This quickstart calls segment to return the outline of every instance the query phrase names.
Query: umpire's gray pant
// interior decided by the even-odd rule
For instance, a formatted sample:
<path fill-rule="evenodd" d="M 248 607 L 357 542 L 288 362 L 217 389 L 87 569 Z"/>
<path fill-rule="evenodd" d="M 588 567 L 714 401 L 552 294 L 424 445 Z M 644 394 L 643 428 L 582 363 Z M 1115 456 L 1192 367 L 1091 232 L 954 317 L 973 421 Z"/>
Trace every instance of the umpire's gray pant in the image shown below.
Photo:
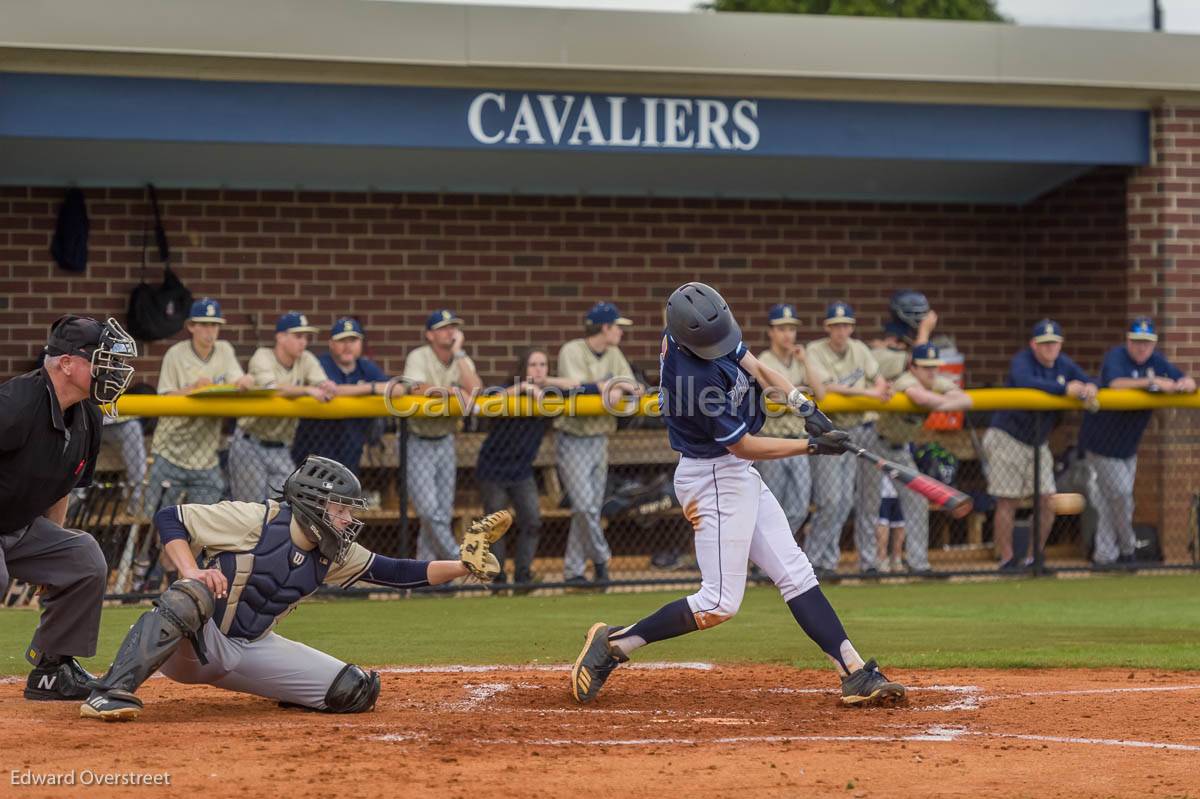
<path fill-rule="evenodd" d="M 840 553 L 839 545 L 842 528 L 855 504 L 855 487 L 857 482 L 859 493 L 854 538 L 862 568 L 872 567 L 876 561 L 874 523 L 878 510 L 878 483 L 876 470 L 850 453 L 815 456 L 811 465 L 814 509 L 811 530 L 803 548 L 814 567 L 831 570 L 837 570 Z M 869 448 L 874 445 L 875 435 L 873 425 L 864 424 L 847 429 L 851 442 L 861 447 Z M 861 495 L 865 487 L 874 483 L 876 498 L 874 507 L 865 506 Z"/>
<path fill-rule="evenodd" d="M 200 663 L 190 642 L 184 641 L 176 651 L 164 664 L 161 670 L 165 676 L 178 682 L 192 684 L 207 684 L 223 689 L 256 695 L 320 710 L 325 709 L 325 697 L 332 682 L 346 663 L 306 645 L 285 638 L 273 632 L 255 641 L 230 638 L 222 634 L 214 621 L 210 619 L 202 630 L 208 664 Z"/>
<path fill-rule="evenodd" d="M 25 655 L 35 665 L 46 655 L 90 657 L 95 655 L 101 612 L 101 605 L 109 570 L 97 541 L 87 533 L 63 528 L 44 517 L 39 517 L 23 529 L 0 536 L 0 591 L 6 590 L 10 577 L 44 588 L 40 601 L 42 611 L 40 621 Z"/>
<path fill-rule="evenodd" d="M 268 446 L 239 430 L 234 433 L 229 452 L 230 485 L 232 498 L 237 501 L 262 502 L 271 496 L 270 491 L 281 492 L 286 479 L 296 469 L 287 446 Z"/>
<path fill-rule="evenodd" d="M 451 527 L 456 486 L 456 452 L 454 436 L 450 435 L 435 439 L 426 439 L 411 434 L 408 438 L 408 456 L 406 482 L 409 498 L 420 521 L 417 551 L 417 560 L 459 560 L 459 547 Z"/>
<path fill-rule="evenodd" d="M 905 559 L 910 570 L 926 570 L 930 568 L 928 557 L 929 519 L 928 502 L 925 498 L 897 483 L 896 492 L 905 522 Z M 865 548 L 859 540 L 859 521 L 871 526 L 871 541 L 874 542 L 874 529 L 881 500 L 881 475 L 875 467 L 867 466 L 869 475 L 860 480 L 860 512 L 856 520 L 856 542 L 859 548 L 859 559 L 861 568 L 877 568 L 877 548 L 873 542 Z M 884 441 L 875 433 L 873 442 L 867 448 L 900 465 L 916 470 L 916 464 L 907 445 L 896 447 Z"/>
<path fill-rule="evenodd" d="M 1114 458 L 1088 453 L 1085 462 L 1094 470 L 1095 482 L 1089 482 L 1089 500 L 1096 509 L 1098 519 L 1094 545 L 1093 561 L 1098 564 L 1107 564 L 1115 562 L 1119 555 L 1133 556 L 1136 545 L 1132 519 L 1134 507 L 1133 495 L 1137 460 L 1136 455 L 1128 458 Z"/>
<path fill-rule="evenodd" d="M 756 462 L 755 467 L 761 478 L 779 503 L 784 512 L 791 530 L 793 534 L 801 528 L 808 515 L 811 498 L 812 484 L 809 456 L 797 456 L 789 458 Z"/>
<path fill-rule="evenodd" d="M 556 452 L 557 466 L 563 486 L 569 497 L 572 513 L 564 560 L 564 578 L 583 576 L 588 558 L 596 565 L 606 566 L 612 554 L 600 522 L 600 514 L 607 482 L 607 435 L 575 436 L 560 432 L 556 438 Z"/>

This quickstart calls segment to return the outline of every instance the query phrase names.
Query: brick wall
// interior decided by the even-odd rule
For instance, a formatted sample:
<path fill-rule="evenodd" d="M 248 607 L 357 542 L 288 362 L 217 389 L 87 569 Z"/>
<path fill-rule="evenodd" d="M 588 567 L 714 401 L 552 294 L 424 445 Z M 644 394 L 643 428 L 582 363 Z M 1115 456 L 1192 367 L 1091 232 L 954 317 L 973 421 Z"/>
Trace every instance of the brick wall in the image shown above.
<path fill-rule="evenodd" d="M 1119 339 L 1122 314 L 1096 316 L 1110 303 L 1123 306 L 1124 173 L 1101 169 L 1025 208 L 689 199 L 537 197 L 260 191 L 162 190 L 159 195 L 178 273 L 195 294 L 219 297 L 230 322 L 223 334 L 244 358 L 271 338 L 275 316 L 289 309 L 304 310 L 322 327 L 342 313 L 356 314 L 369 329 L 368 352 L 398 374 L 406 351 L 422 343 L 421 324 L 430 309 L 448 305 L 468 319 L 468 345 L 486 379 L 501 379 L 518 349 L 533 342 L 554 348 L 579 332 L 585 310 L 597 299 L 614 299 L 636 323 L 623 346 L 632 361 L 655 369 L 662 302 L 673 287 L 688 280 L 709 281 L 729 297 L 753 347 L 767 344 L 762 321 L 769 303 L 794 302 L 815 339 L 826 303 L 843 297 L 857 306 L 863 337 L 876 334 L 892 290 L 910 285 L 926 292 L 968 359 L 969 377 L 975 385 L 998 381 L 1034 319 L 1054 312 L 1068 325 L 1071 352 L 1091 367 L 1106 343 Z M 28 369 L 51 321 L 65 311 L 123 317 L 127 294 L 137 280 L 148 209 L 141 189 L 87 189 L 92 228 L 90 264 L 83 276 L 60 271 L 47 256 L 61 188 L 0 187 L 0 376 Z M 138 378 L 151 380 L 167 341 L 147 345 Z"/>

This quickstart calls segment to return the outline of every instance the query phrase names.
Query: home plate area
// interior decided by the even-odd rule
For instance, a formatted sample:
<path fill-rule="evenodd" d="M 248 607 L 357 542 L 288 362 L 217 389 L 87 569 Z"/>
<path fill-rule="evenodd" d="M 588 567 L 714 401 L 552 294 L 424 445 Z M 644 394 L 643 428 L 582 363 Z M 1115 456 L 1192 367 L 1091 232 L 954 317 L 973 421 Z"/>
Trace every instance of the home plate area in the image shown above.
<path fill-rule="evenodd" d="M 614 673 L 596 703 L 581 708 L 569 698 L 566 665 L 384 668 L 381 700 L 373 714 L 338 716 L 280 709 L 266 700 L 153 678 L 143 689 L 147 709 L 137 722 L 110 726 L 76 719 L 77 707 L 21 701 L 19 684 L 0 687 L 0 737 L 13 768 L 167 768 L 174 775 L 166 796 L 220 787 L 225 796 L 415 796 L 419 790 L 450 797 L 607 795 L 628 796 L 726 796 L 750 790 L 757 796 L 1200 796 L 1200 674 L 1120 670 L 886 670 L 910 688 L 908 705 L 887 710 L 841 707 L 833 673 L 783 667 L 678 663 L 624 665 Z M 21 795 L 61 795 L 47 789 L 23 788 Z"/>

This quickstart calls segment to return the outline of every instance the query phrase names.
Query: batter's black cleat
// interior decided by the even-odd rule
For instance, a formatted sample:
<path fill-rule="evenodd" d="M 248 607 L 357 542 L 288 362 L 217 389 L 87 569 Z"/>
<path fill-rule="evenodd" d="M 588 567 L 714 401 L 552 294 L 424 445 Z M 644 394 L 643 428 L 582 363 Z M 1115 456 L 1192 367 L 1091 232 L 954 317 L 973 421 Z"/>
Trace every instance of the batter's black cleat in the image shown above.
<path fill-rule="evenodd" d="M 76 701 L 86 698 L 90 692 L 86 684 L 94 678 L 71 657 L 46 659 L 29 674 L 23 696 L 30 701 Z"/>
<path fill-rule="evenodd" d="M 80 717 L 101 720 L 106 722 L 129 721 L 136 719 L 143 708 L 143 703 L 136 695 L 119 689 L 110 689 L 106 691 L 97 689 L 92 691 L 87 701 L 80 706 Z"/>
<path fill-rule="evenodd" d="M 571 689 L 574 699 L 581 704 L 585 704 L 595 699 L 607 678 L 616 666 L 627 661 L 628 657 L 609 646 L 608 639 L 610 633 L 617 628 L 598 622 L 590 628 L 586 636 L 584 646 L 571 671 Z"/>
<path fill-rule="evenodd" d="M 871 659 L 864 664 L 863 668 L 842 679 L 842 704 L 849 706 L 863 707 L 872 706 L 891 706 L 902 704 L 906 699 L 906 689 L 898 683 L 890 681 L 879 671 L 875 660 Z"/>

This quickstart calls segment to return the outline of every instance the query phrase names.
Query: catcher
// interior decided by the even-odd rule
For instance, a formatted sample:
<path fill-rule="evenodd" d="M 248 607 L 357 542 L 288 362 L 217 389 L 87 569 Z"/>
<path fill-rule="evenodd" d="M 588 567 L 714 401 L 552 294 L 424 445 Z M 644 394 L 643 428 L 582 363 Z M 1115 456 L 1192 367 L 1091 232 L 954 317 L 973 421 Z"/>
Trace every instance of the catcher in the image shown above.
<path fill-rule="evenodd" d="M 459 561 L 422 561 L 384 557 L 354 542 L 363 524 L 354 514 L 366 508 L 358 478 L 342 463 L 311 455 L 284 482 L 282 503 L 271 499 L 264 503 L 226 501 L 211 505 L 186 504 L 162 509 L 154 516 L 165 553 L 181 575 L 131 627 L 105 676 L 88 683 L 92 694 L 81 707 L 81 717 L 109 721 L 134 720 L 144 705 L 134 692 L 156 669 L 177 682 L 209 685 L 279 700 L 282 705 L 335 713 L 358 713 L 372 709 L 380 691 L 380 676 L 274 633 L 275 624 L 322 584 L 348 587 L 360 580 L 384 586 L 411 588 L 440 584 L 469 574 L 488 582 L 501 571 L 489 545 L 503 535 L 513 521 L 507 510 L 474 521 L 464 536 Z"/>

